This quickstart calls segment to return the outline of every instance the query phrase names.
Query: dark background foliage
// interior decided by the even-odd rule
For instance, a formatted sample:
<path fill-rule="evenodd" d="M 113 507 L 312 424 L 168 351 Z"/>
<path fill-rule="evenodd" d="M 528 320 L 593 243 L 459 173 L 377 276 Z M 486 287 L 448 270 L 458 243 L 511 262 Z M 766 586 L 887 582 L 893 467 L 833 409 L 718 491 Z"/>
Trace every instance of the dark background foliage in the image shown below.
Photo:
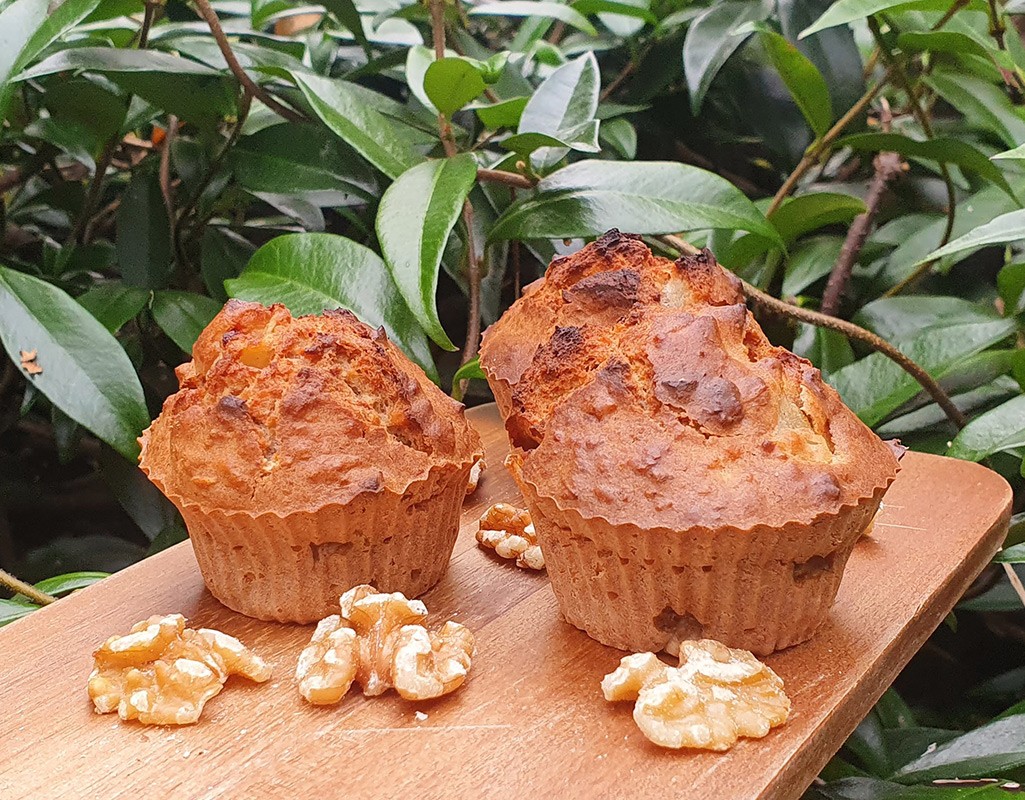
<path fill-rule="evenodd" d="M 1020 510 L 1025 421 L 1022 313 L 1025 309 L 1025 47 L 1015 25 L 1025 3 L 972 0 L 723 0 L 576 0 L 572 2 L 410 2 L 398 0 L 330 0 L 304 7 L 288 0 L 152 1 L 132 0 L 0 0 L 0 338 L 9 357 L 0 367 L 0 565 L 53 596 L 71 591 L 185 538 L 181 518 L 135 467 L 136 438 L 176 386 L 173 370 L 228 296 L 286 304 L 296 314 L 342 305 L 387 331 L 439 383 L 472 404 L 490 399 L 474 359 L 479 334 L 549 262 L 612 227 L 642 234 L 661 252 L 706 245 L 748 284 L 772 339 L 812 360 L 866 423 L 916 449 L 984 462 L 1014 484 Z M 1025 764 L 1025 618 L 1006 571 L 1025 558 L 1025 520 L 1018 516 L 1004 550 L 808 792 L 819 798 L 996 797 Z M 884 353 L 872 333 L 891 343 L 940 383 L 930 392 Z M 36 605 L 21 596 L 0 600 L 0 624 L 30 613 Z M 997 780 L 952 788 L 932 783 L 949 778 Z"/>

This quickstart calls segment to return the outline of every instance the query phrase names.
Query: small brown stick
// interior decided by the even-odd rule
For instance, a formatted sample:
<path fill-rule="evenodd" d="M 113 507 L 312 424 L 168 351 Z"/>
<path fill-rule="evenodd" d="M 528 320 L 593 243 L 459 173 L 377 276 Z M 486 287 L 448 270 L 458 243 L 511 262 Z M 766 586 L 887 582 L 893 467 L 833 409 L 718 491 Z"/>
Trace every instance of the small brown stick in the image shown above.
<path fill-rule="evenodd" d="M 823 294 L 820 312 L 830 316 L 836 316 L 840 306 L 842 296 L 846 289 L 856 262 L 877 215 L 880 204 L 890 182 L 898 177 L 903 171 L 903 161 L 896 152 L 880 152 L 873 159 L 874 173 L 865 199 L 866 211 L 855 218 L 849 229 L 837 261 L 832 270 Z"/>
<path fill-rule="evenodd" d="M 533 189 L 537 183 L 528 177 L 515 173 L 500 170 L 484 169 L 482 168 L 477 170 L 477 177 L 478 181 L 500 183 L 516 188 L 523 189 Z"/>
<path fill-rule="evenodd" d="M 940 407 L 951 422 L 960 430 L 967 424 L 967 419 L 933 377 L 923 368 L 891 344 L 876 334 L 851 322 L 793 305 L 766 293 L 735 276 L 739 280 L 748 299 L 770 310 L 792 319 L 839 332 L 849 338 L 863 343 L 894 361 L 906 372 L 913 377 Z M 679 252 L 691 255 L 699 253 L 699 249 L 677 236 L 665 235 L 658 237 Z"/>
<path fill-rule="evenodd" d="M 56 601 L 57 598 L 41 591 L 4 570 L 0 568 L 0 585 L 16 593 L 24 596 L 33 602 L 39 605 L 48 605 Z"/>
<path fill-rule="evenodd" d="M 480 294 L 481 282 L 480 265 L 477 258 L 473 225 L 474 221 L 472 207 L 468 200 L 464 203 L 463 212 L 463 219 L 466 230 L 466 239 L 469 294 L 469 307 L 466 336 L 461 360 L 461 364 L 468 363 L 477 353 L 480 336 Z"/>
<path fill-rule="evenodd" d="M 112 162 L 119 140 L 117 135 L 108 141 L 96 163 L 94 175 L 87 190 L 86 196 L 79 216 L 67 239 L 65 244 L 71 244 L 78 241 L 92 216 L 93 210 L 101 197 L 105 175 Z"/>
<path fill-rule="evenodd" d="M 247 75 L 233 52 L 217 16 L 208 0 L 194 0 L 198 13 L 206 22 L 231 72 L 249 95 L 257 98 L 272 110 L 287 120 L 293 122 L 303 122 L 306 118 L 294 110 L 278 102 L 274 98 Z"/>
<path fill-rule="evenodd" d="M 1004 563 L 1002 565 L 1010 583 L 1024 606 L 1025 606 L 1025 587 L 1014 569 L 1012 564 Z"/>
<path fill-rule="evenodd" d="M 171 114 L 168 119 L 168 126 L 161 150 L 159 168 L 159 184 L 169 222 L 172 227 L 172 241 L 174 237 L 173 230 L 175 223 L 175 217 L 170 175 L 170 162 L 171 148 L 177 133 L 178 125 L 178 118 Z"/>
<path fill-rule="evenodd" d="M 599 102 L 604 102 L 629 79 L 636 70 L 637 66 L 632 58 L 604 89 L 599 96 Z"/>
<path fill-rule="evenodd" d="M 148 44 L 148 40 L 151 28 L 154 21 L 157 10 L 161 7 L 161 3 L 148 0 L 145 4 L 144 16 L 137 40 L 137 49 L 145 49 Z"/>

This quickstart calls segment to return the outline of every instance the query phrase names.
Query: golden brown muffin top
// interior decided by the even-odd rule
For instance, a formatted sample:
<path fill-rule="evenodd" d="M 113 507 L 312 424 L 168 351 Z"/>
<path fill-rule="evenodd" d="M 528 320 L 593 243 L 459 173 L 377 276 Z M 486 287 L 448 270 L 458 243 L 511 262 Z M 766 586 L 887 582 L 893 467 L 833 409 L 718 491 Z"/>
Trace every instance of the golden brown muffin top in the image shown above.
<path fill-rule="evenodd" d="M 176 368 L 181 389 L 166 400 L 160 415 L 142 436 L 141 467 L 165 493 L 209 509 L 281 514 L 347 502 L 362 492 L 404 492 L 411 483 L 426 478 L 431 468 L 459 468 L 477 459 L 482 451 L 479 437 L 466 422 L 461 405 L 444 394 L 379 330 L 374 330 L 343 309 L 294 319 L 286 308 L 231 300 L 200 335 L 193 349 L 193 360 Z"/>
<path fill-rule="evenodd" d="M 554 260 L 548 272 L 485 335 L 481 362 L 490 380 L 509 383 L 513 409 L 506 424 L 524 480 L 562 506 L 615 523 L 669 529 L 780 526 L 790 521 L 806 522 L 869 496 L 892 480 L 897 470 L 896 456 L 845 405 L 809 362 L 770 344 L 745 305 L 738 283 L 706 252 L 674 262 L 654 256 L 641 240 L 612 231 L 574 255 Z"/>

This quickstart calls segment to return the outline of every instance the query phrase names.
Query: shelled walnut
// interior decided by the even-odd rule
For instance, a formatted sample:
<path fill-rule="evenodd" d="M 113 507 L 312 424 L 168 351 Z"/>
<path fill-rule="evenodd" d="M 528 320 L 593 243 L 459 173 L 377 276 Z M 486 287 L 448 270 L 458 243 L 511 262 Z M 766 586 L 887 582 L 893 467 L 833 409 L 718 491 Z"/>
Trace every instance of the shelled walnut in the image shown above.
<path fill-rule="evenodd" d="M 474 637 L 468 629 L 450 620 L 438 631 L 429 631 L 421 625 L 427 616 L 427 608 L 419 600 L 409 600 L 400 593 L 380 593 L 370 585 L 359 585 L 340 597 L 340 613 L 321 620 L 309 644 L 300 655 L 296 671 L 299 692 L 310 702 L 317 705 L 336 703 L 347 693 L 353 682 L 359 683 L 365 696 L 376 696 L 393 687 L 406 700 L 421 700 L 439 697 L 456 689 L 465 681 L 475 649 Z"/>
<path fill-rule="evenodd" d="M 503 503 L 499 503 L 490 507 L 480 519 L 476 539 L 482 546 L 492 549 L 502 558 L 511 559 L 515 558 L 517 566 L 528 569 L 541 570 L 545 567 L 543 554 L 537 542 L 535 530 L 528 511 Z"/>
<path fill-rule="evenodd" d="M 166 725 L 194 723 L 198 720 L 207 701 L 219 693 L 230 675 L 238 674 L 256 682 L 269 680 L 271 668 L 235 638 L 216 630 L 187 628 L 185 618 L 179 614 L 152 617 L 133 626 L 128 634 L 110 637 L 94 654 L 94 668 L 88 681 L 88 692 L 98 713 L 117 712 L 123 720 L 137 719 L 144 724 Z"/>
<path fill-rule="evenodd" d="M 483 456 L 475 461 L 472 466 L 469 474 L 466 492 L 467 495 L 473 494 L 478 487 L 481 476 L 487 467 L 485 458 Z"/>
<path fill-rule="evenodd" d="M 633 716 L 642 733 L 654 743 L 667 748 L 695 748 L 724 751 L 733 746 L 739 737 L 762 738 L 774 727 L 783 724 L 789 715 L 790 701 L 784 693 L 783 681 L 769 668 L 747 651 L 732 649 L 713 640 L 683 641 L 680 650 L 680 666 L 671 668 L 649 652 L 623 657 L 618 669 L 603 678 L 602 688 L 606 701 L 636 700 Z"/>

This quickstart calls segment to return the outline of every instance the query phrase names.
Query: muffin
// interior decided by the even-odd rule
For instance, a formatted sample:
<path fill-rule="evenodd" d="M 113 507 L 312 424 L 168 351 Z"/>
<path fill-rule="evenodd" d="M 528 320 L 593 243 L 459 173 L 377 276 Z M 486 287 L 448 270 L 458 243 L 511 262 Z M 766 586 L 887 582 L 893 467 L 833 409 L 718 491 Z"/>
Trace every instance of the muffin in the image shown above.
<path fill-rule="evenodd" d="M 471 467 L 483 454 L 478 434 L 466 424 L 462 406 L 443 393 L 381 331 L 370 328 L 344 309 L 294 319 L 286 308 L 231 300 L 202 333 L 193 348 L 193 360 L 176 369 L 181 389 L 166 400 L 161 413 L 141 438 L 140 467 L 182 512 L 205 581 L 212 594 L 228 607 L 259 619 L 310 623 L 332 613 L 342 592 L 364 582 L 414 598 L 433 586 L 445 572 L 458 531 L 459 516 Z"/>
<path fill-rule="evenodd" d="M 746 307 L 737 280 L 721 269 L 708 251 L 675 262 L 654 256 L 640 240 L 612 231 L 573 256 L 554 260 L 543 280 L 536 282 L 485 335 L 480 362 L 497 397 L 513 450 L 508 463 L 529 507 L 561 611 L 567 620 L 605 644 L 632 651 L 659 650 L 685 639 L 709 638 L 762 655 L 807 640 L 828 614 L 853 545 L 872 519 L 899 466 L 894 449 L 874 435 L 844 404 L 809 362 L 770 344 Z"/>

